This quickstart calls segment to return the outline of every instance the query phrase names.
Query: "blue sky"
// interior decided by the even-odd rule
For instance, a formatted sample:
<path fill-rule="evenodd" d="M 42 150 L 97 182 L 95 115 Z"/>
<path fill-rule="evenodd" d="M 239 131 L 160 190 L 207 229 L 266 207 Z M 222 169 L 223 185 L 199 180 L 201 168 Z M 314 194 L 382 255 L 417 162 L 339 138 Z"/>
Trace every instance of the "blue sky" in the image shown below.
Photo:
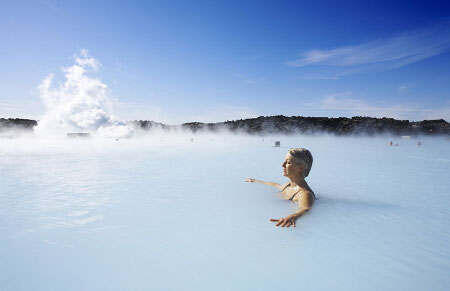
<path fill-rule="evenodd" d="M 384 116 L 414 120 L 442 118 L 450 121 L 450 3 L 446 1 L 313 1 L 147 1 L 11 1 L 0 5 L 0 78 L 2 85 L 0 92 L 0 117 L 38 118 L 45 112 L 36 89 L 49 73 L 62 74 L 61 69 L 73 64 L 75 55 L 85 49 L 102 64 L 96 76 L 108 85 L 112 98 L 116 100 L 115 113 L 120 119 L 146 119 L 175 124 L 188 121 L 219 121 L 276 114 L 314 116 Z"/>

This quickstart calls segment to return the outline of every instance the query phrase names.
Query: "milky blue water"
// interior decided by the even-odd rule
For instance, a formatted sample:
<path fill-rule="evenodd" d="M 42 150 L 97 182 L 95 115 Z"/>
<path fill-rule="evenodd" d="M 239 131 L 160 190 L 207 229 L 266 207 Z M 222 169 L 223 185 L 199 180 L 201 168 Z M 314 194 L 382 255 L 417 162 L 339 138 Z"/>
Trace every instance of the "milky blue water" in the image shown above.
<path fill-rule="evenodd" d="M 418 148 L 416 139 L 395 139 L 399 147 L 388 147 L 389 138 L 341 138 L 321 136 L 271 137 L 196 136 L 190 143 L 191 136 L 152 136 L 138 139 L 97 139 L 79 140 L 34 138 L 0 139 L 0 290 L 354 290 L 448 290 L 450 285 L 450 141 L 443 138 L 421 139 L 424 144 Z M 300 146 L 310 149 L 315 159 L 308 181 L 319 198 L 311 212 L 298 220 L 296 229 L 278 229 L 268 220 L 292 213 L 294 205 L 279 198 L 276 191 L 267 186 L 242 182 L 247 177 L 286 183 L 281 174 L 281 163 L 288 148 Z M 275 140 L 281 140 L 281 148 L 272 147 Z"/>

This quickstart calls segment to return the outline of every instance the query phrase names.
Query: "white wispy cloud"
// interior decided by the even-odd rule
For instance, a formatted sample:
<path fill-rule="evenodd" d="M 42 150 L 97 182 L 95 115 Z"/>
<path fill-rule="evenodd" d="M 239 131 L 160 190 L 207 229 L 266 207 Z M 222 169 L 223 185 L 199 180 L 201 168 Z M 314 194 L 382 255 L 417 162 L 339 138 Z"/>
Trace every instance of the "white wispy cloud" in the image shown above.
<path fill-rule="evenodd" d="M 374 104 L 363 99 L 351 97 L 351 92 L 340 92 L 325 96 L 317 106 L 323 112 L 327 112 L 332 115 L 341 116 L 356 116 L 387 117 L 399 119 L 417 120 L 430 119 L 441 119 L 450 120 L 450 103 L 445 104 L 441 107 L 437 108 L 427 108 L 419 104 Z"/>
<path fill-rule="evenodd" d="M 422 29 L 403 33 L 389 38 L 376 40 L 353 46 L 347 46 L 324 50 L 315 49 L 303 53 L 298 59 L 287 62 L 287 65 L 297 67 L 320 66 L 328 66 L 338 68 L 337 76 L 374 70 L 386 70 L 400 67 L 432 57 L 441 54 L 450 50 L 450 20 L 424 29 Z"/>

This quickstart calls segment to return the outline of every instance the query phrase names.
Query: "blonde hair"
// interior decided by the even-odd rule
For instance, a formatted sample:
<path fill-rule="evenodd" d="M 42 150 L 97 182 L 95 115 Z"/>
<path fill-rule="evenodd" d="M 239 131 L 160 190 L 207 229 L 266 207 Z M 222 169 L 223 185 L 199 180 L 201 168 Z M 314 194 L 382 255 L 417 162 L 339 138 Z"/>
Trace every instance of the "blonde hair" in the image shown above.
<path fill-rule="evenodd" d="M 304 169 L 303 173 L 305 178 L 308 176 L 312 166 L 313 160 L 312 153 L 311 155 L 310 151 L 304 148 L 293 148 L 288 151 L 289 154 L 294 158 L 294 162 L 300 164 L 304 165 Z"/>

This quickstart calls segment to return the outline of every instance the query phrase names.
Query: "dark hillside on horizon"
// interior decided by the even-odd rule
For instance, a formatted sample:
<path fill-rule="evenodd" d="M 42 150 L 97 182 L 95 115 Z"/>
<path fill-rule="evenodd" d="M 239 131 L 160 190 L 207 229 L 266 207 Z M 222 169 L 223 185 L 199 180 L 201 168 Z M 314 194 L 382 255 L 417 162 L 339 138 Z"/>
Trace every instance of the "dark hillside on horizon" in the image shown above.
<path fill-rule="evenodd" d="M 29 130 L 33 130 L 33 127 L 38 125 L 36 124 L 38 124 L 36 120 L 26 119 L 14 118 L 10 118 L 4 119 L 6 118 L 0 118 L 0 132 L 8 130 L 16 129 Z"/>
<path fill-rule="evenodd" d="M 450 135 L 450 124 L 446 121 L 442 119 L 434 120 L 426 120 L 415 122 L 411 122 L 407 120 L 399 120 L 391 118 L 377 118 L 356 116 L 351 118 L 341 117 L 337 118 L 292 116 L 288 117 L 281 115 L 276 116 L 262 116 L 254 118 L 212 123 L 191 122 L 173 126 L 157 122 L 145 120 L 141 120 L 129 121 L 137 127 L 146 131 L 151 131 L 156 129 L 167 131 L 182 129 L 191 131 L 195 133 L 200 131 L 205 132 L 217 132 L 221 130 L 227 130 L 238 133 L 257 134 L 297 134 L 328 133 L 339 135 L 352 135 L 363 134 L 374 135 L 386 133 L 397 135 L 416 135 L 420 134 L 433 135 Z M 38 124 L 36 120 L 13 118 L 0 118 L 0 132 L 12 129 L 20 129 L 32 131 L 34 126 Z"/>
<path fill-rule="evenodd" d="M 251 134 L 260 134 L 271 133 L 275 134 L 318 133 L 322 132 L 331 133 L 338 135 L 365 134 L 373 135 L 377 134 L 388 133 L 399 135 L 434 134 L 450 134 L 450 127 L 449 123 L 442 119 L 436 120 L 427 120 L 416 122 L 411 122 L 407 120 L 398 120 L 391 118 L 377 118 L 356 116 L 351 118 L 339 117 L 339 118 L 294 116 L 288 117 L 282 115 L 265 117 L 261 116 L 257 118 L 245 119 L 215 123 L 206 123 L 194 122 L 181 124 L 183 128 L 189 129 L 195 132 L 199 130 L 216 131 L 224 128 L 233 131 L 239 131 Z"/>

